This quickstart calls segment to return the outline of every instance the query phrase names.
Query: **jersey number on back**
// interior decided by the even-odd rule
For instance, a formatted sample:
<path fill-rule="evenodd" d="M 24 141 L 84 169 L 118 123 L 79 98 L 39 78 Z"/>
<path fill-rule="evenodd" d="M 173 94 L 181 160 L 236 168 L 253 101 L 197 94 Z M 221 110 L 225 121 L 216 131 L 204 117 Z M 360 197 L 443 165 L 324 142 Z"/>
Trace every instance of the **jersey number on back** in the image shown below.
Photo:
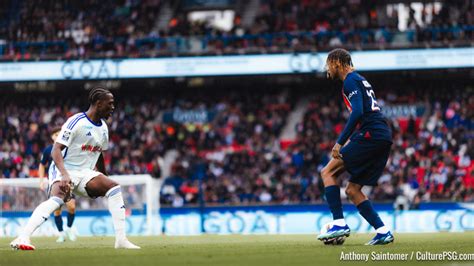
<path fill-rule="evenodd" d="M 367 94 L 371 99 L 371 107 L 372 111 L 380 111 L 380 107 L 378 105 L 377 101 L 375 99 L 375 94 L 373 90 L 372 89 L 368 90 L 367 88 L 366 92 Z"/>
<path fill-rule="evenodd" d="M 370 83 L 365 80 L 362 80 L 363 85 L 366 87 L 366 91 L 367 95 L 371 98 L 371 107 L 372 111 L 380 111 L 380 107 L 378 105 L 377 101 L 375 99 L 375 94 L 373 90 L 371 89 L 370 90 L 367 88 L 372 88 L 371 87 Z"/>

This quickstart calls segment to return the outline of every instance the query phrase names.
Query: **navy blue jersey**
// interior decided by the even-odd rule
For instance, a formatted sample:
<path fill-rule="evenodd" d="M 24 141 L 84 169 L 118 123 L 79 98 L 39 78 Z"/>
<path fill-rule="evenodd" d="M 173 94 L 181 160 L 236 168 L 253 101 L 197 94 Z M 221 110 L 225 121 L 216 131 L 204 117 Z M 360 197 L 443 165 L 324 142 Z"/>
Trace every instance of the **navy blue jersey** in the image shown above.
<path fill-rule="evenodd" d="M 351 139 L 367 139 L 392 141 L 392 136 L 391 131 L 380 108 L 377 103 L 373 89 L 370 83 L 362 76 L 355 72 L 351 72 L 345 78 L 342 91 L 344 101 L 348 109 L 351 113 L 348 122 L 338 138 L 337 143 L 344 145 L 349 137 L 352 135 Z M 357 124 L 360 125 L 359 130 L 355 131 Z"/>
<path fill-rule="evenodd" d="M 53 146 L 54 145 L 50 145 L 44 149 L 42 155 L 41 160 L 41 164 L 45 166 L 46 172 L 47 174 L 49 166 L 49 165 L 52 159 L 51 154 Z"/>

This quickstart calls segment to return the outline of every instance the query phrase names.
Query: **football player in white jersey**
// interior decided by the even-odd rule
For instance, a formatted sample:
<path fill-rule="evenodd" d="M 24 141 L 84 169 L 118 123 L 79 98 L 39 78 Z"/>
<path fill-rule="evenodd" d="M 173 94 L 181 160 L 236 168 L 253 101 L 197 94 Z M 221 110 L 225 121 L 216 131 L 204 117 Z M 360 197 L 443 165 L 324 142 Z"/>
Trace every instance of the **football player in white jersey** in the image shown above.
<path fill-rule="evenodd" d="M 30 242 L 30 237 L 37 228 L 46 221 L 52 212 L 68 201 L 73 189 L 75 194 L 87 196 L 93 198 L 106 196 L 108 200 L 108 207 L 112 217 L 116 237 L 115 248 L 136 249 L 140 248 L 129 241 L 125 235 L 125 207 L 120 186 L 114 181 L 107 177 L 102 152 L 108 148 L 108 129 L 105 121 L 109 118 L 114 110 L 114 98 L 111 92 L 101 87 L 97 87 L 90 90 L 89 97 L 90 106 L 87 112 L 80 113 L 70 117 L 62 127 L 61 131 L 55 142 L 51 153 L 53 161 L 49 171 L 50 195 L 49 199 L 40 204 L 33 212 L 27 224 L 16 239 L 10 243 L 12 248 L 22 250 L 34 250 L 35 248 Z"/>

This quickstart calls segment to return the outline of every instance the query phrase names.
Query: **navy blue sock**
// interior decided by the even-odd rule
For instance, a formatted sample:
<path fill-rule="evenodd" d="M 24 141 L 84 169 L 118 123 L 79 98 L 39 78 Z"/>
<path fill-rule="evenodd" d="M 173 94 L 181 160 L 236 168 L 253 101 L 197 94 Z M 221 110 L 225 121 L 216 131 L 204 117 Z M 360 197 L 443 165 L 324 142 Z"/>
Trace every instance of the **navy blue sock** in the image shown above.
<path fill-rule="evenodd" d="M 63 223 L 62 216 L 60 215 L 56 216 L 54 216 L 55 222 L 56 225 L 59 232 L 62 232 L 63 230 Z"/>
<path fill-rule="evenodd" d="M 69 213 L 68 211 L 67 221 L 67 225 L 69 228 L 72 227 L 75 216 L 75 213 Z"/>
<path fill-rule="evenodd" d="M 339 186 L 334 185 L 332 186 L 325 187 L 325 192 L 326 198 L 334 220 L 338 219 L 342 219 L 344 218 L 340 194 L 340 190 Z"/>
<path fill-rule="evenodd" d="M 365 200 L 357 206 L 358 209 L 360 213 L 368 223 L 376 229 L 380 228 L 380 227 L 384 226 L 384 224 L 379 216 L 373 207 L 369 200 Z"/>

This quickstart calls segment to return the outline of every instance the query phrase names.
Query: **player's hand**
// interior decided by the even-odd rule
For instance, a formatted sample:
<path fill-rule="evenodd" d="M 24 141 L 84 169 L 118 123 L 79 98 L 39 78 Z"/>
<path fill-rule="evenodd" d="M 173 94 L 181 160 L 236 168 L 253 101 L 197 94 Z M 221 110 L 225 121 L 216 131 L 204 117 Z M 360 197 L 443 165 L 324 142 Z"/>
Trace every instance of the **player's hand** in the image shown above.
<path fill-rule="evenodd" d="M 342 159 L 342 155 L 340 153 L 341 145 L 338 143 L 336 143 L 333 148 L 331 154 L 334 159 Z"/>
<path fill-rule="evenodd" d="M 61 181 L 65 181 L 63 182 L 67 184 L 72 184 L 72 181 L 69 175 L 70 174 L 65 173 L 67 174 L 64 174 L 61 180 Z"/>
<path fill-rule="evenodd" d="M 67 174 L 63 176 L 60 182 L 60 189 L 65 193 L 66 197 L 64 201 L 67 202 L 71 198 L 72 194 L 73 187 L 74 185 L 71 179 L 68 174 Z"/>
<path fill-rule="evenodd" d="M 74 187 L 74 182 L 73 184 L 70 176 L 69 178 L 69 174 L 65 174 L 61 180 L 61 190 L 62 190 L 68 194 L 70 196 L 72 194 L 72 190 Z"/>

